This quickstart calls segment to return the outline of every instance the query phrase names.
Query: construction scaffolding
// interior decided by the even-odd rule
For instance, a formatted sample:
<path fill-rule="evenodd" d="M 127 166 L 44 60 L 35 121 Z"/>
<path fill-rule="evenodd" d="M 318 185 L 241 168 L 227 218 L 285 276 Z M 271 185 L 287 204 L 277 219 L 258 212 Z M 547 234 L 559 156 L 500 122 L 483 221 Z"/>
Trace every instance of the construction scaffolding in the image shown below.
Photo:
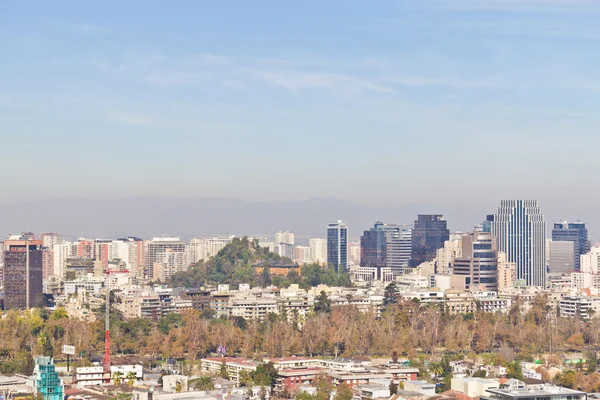
<path fill-rule="evenodd" d="M 35 363 L 34 376 L 35 388 L 38 393 L 42 395 L 44 400 L 64 400 L 64 387 L 63 383 L 55 369 L 52 357 L 39 356 L 41 357 L 36 357 Z"/>

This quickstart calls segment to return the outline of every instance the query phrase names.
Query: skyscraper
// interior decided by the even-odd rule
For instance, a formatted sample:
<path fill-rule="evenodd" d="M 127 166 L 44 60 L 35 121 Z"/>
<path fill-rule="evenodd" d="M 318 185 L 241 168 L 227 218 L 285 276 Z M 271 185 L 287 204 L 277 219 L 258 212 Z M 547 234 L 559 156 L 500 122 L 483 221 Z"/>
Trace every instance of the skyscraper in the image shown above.
<path fill-rule="evenodd" d="M 348 256 L 347 225 L 340 220 L 336 221 L 338 222 L 328 224 L 327 231 L 327 264 L 334 267 L 336 271 L 340 270 L 344 271 L 348 271 L 348 262 L 347 258 Z"/>
<path fill-rule="evenodd" d="M 562 222 L 558 222 L 554 224 L 552 232 L 552 241 L 563 241 L 574 242 L 574 261 L 575 271 L 580 271 L 580 256 L 589 252 L 591 247 L 590 243 L 588 240 L 588 231 L 584 222 L 579 222 L 569 223 L 564 221 Z"/>
<path fill-rule="evenodd" d="M 379 221 L 377 221 L 371 229 L 364 231 L 364 232 L 360 239 L 361 253 L 361 261 L 360 265 L 364 267 L 381 267 L 385 266 L 386 260 L 387 241 L 386 236 L 386 229 L 387 225 Z"/>
<path fill-rule="evenodd" d="M 445 241 L 449 240 L 450 234 L 448 229 L 446 220 L 444 220 L 442 215 L 418 215 L 418 219 L 414 222 L 414 227 L 412 231 L 412 247 L 411 266 L 416 267 L 424 262 L 431 261 L 435 258 L 437 250 L 443 247 Z"/>
<path fill-rule="evenodd" d="M 41 307 L 43 303 L 42 252 L 42 240 L 37 240 L 20 239 L 18 240 L 6 240 L 4 246 L 4 271 L 5 309 L 26 309 L 34 307 Z"/>
<path fill-rule="evenodd" d="M 498 211 L 493 217 L 491 226 L 492 234 L 497 238 L 498 250 L 506 253 L 507 261 L 516 263 L 516 278 L 525 282 L 529 286 L 546 286 L 546 224 L 542 215 L 537 201 L 533 200 L 504 200 L 499 203 Z"/>
<path fill-rule="evenodd" d="M 390 225 L 377 221 L 374 227 L 364 232 L 360 242 L 361 246 L 361 266 L 370 267 L 386 267 L 391 268 L 393 275 L 400 275 L 404 273 L 409 266 L 411 255 L 411 230 L 405 226 L 401 225 Z"/>

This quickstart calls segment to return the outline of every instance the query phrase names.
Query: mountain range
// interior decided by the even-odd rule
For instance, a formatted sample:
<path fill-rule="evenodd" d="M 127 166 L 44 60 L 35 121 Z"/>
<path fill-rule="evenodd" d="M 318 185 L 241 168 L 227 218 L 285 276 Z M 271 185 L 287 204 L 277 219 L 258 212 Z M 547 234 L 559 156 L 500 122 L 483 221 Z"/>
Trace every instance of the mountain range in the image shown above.
<path fill-rule="evenodd" d="M 467 231 L 485 219 L 486 215 L 495 212 L 494 206 L 412 204 L 382 207 L 369 206 L 331 197 L 326 197 L 289 201 L 251 201 L 233 198 L 199 197 L 158 197 L 146 196 L 114 199 L 74 198 L 43 199 L 0 204 L 0 235 L 22 231 L 43 232 L 58 232 L 64 237 L 73 239 L 78 237 L 107 238 L 130 236 L 149 238 L 166 234 L 178 236 L 187 239 L 217 234 L 254 235 L 268 236 L 279 230 L 291 230 L 296 233 L 298 243 L 309 237 L 325 237 L 327 223 L 342 220 L 348 224 L 350 238 L 356 239 L 378 220 L 388 223 L 412 224 L 418 214 L 443 214 L 451 231 Z M 591 214 L 588 226 L 600 223 L 600 219 Z M 550 227 L 553 220 L 547 217 L 557 213 L 545 214 Z"/>

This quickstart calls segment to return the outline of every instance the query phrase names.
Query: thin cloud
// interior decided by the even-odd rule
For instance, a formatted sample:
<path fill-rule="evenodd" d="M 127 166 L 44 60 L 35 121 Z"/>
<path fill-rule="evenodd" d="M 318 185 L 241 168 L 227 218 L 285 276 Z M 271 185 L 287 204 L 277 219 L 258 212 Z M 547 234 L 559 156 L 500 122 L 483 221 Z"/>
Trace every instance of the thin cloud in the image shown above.
<path fill-rule="evenodd" d="M 94 24 L 82 23 L 71 24 L 71 28 L 77 31 L 88 34 L 95 33 L 106 33 L 110 31 L 110 29 L 104 26 Z"/>
<path fill-rule="evenodd" d="M 437 8 L 448 10 L 465 11 L 496 11 L 519 12 L 531 11 L 554 12 L 577 11 L 600 11 L 600 7 L 597 1 L 593 0 L 432 0 L 430 4 Z"/>
<path fill-rule="evenodd" d="M 106 118 L 109 121 L 131 126 L 140 127 L 152 127 L 156 125 L 157 121 L 153 118 L 145 115 L 132 113 L 122 112 L 112 112 L 107 115 Z"/>
<path fill-rule="evenodd" d="M 394 90 L 390 87 L 353 76 L 337 73 L 307 72 L 303 71 L 282 69 L 284 70 L 253 70 L 254 74 L 262 79 L 270 85 L 284 88 L 292 90 L 298 90 L 310 88 L 324 88 L 336 92 L 346 92 L 373 91 L 383 93 L 395 94 Z"/>

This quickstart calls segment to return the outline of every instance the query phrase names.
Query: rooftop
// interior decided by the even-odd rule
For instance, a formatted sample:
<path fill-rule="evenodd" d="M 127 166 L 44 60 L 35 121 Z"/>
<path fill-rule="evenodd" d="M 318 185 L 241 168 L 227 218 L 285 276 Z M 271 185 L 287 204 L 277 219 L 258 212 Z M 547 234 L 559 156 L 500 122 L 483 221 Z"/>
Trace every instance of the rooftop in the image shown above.
<path fill-rule="evenodd" d="M 540 397 L 553 397 L 565 395 L 585 395 L 587 393 L 558 386 L 547 385 L 543 385 L 539 389 L 527 388 L 499 389 L 488 389 L 487 391 L 492 394 L 505 397 L 521 398 Z"/>

